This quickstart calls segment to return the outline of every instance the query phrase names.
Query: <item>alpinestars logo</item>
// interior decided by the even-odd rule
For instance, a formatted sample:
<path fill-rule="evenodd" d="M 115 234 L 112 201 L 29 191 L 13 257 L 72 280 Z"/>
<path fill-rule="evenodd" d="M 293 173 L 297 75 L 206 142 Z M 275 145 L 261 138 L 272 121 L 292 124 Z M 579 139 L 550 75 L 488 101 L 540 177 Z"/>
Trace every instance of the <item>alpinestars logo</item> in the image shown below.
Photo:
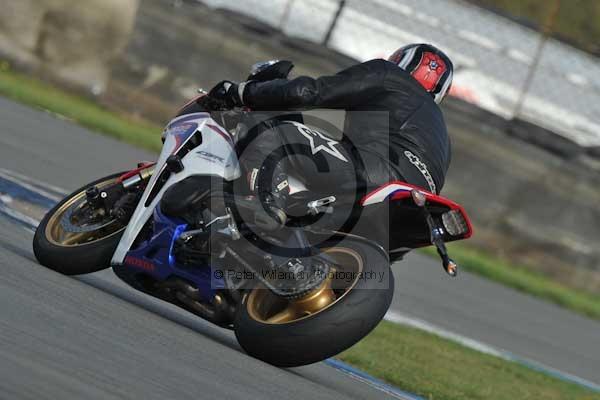
<path fill-rule="evenodd" d="M 434 181 L 431 175 L 428 170 L 427 165 L 420 160 L 416 155 L 409 151 L 405 151 L 404 154 L 408 159 L 421 173 L 426 180 L 432 193 L 437 194 L 436 186 Z"/>
<path fill-rule="evenodd" d="M 308 139 L 311 149 L 313 155 L 321 151 L 325 152 L 344 162 L 348 162 L 348 161 L 336 146 L 340 143 L 324 135 L 320 132 L 310 128 L 302 124 L 295 122 L 291 122 L 299 131 L 302 135 Z"/>

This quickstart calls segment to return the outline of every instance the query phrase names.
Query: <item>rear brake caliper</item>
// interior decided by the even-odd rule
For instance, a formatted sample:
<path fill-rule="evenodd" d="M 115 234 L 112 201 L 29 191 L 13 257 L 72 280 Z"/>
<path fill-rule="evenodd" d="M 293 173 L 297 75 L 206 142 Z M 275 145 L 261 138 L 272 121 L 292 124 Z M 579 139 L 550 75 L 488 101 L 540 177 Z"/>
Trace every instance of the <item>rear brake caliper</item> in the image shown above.
<path fill-rule="evenodd" d="M 426 206 L 426 196 L 421 192 L 417 190 L 412 190 L 411 195 L 415 204 L 422 209 L 430 232 L 430 241 L 436 248 L 439 255 L 442 260 L 442 265 L 447 274 L 454 277 L 458 274 L 458 266 L 449 256 L 443 237 L 444 232 L 442 227 L 436 224 L 434 220 Z"/>

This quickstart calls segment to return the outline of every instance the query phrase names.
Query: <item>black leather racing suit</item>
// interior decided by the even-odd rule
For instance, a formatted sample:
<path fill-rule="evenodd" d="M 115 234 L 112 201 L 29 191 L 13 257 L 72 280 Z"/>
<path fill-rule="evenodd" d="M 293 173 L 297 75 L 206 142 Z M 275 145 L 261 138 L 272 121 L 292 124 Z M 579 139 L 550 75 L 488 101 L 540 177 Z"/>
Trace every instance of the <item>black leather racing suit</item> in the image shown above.
<path fill-rule="evenodd" d="M 292 124 L 280 134 L 265 135 L 256 141 L 250 162 L 244 166 L 250 171 L 254 163 L 285 141 L 294 141 L 311 145 L 313 154 L 321 153 L 332 163 L 328 174 L 321 174 L 319 179 L 312 176 L 311 167 L 305 158 L 297 158 L 292 168 L 302 170 L 308 181 L 317 179 L 325 190 L 353 178 L 355 168 L 365 169 L 361 172 L 370 187 L 375 187 L 384 184 L 391 180 L 402 180 L 436 193 L 441 192 L 450 160 L 450 144 L 442 112 L 431 96 L 410 75 L 395 64 L 381 59 L 377 59 L 353 66 L 332 76 L 326 76 L 315 79 L 304 76 L 292 80 L 280 79 L 264 82 L 248 82 L 243 89 L 242 102 L 254 110 L 304 110 L 318 108 L 347 110 L 344 127 L 344 138 L 341 143 L 323 141 L 321 136 Z M 359 167 L 355 162 L 357 155 L 362 159 Z"/>

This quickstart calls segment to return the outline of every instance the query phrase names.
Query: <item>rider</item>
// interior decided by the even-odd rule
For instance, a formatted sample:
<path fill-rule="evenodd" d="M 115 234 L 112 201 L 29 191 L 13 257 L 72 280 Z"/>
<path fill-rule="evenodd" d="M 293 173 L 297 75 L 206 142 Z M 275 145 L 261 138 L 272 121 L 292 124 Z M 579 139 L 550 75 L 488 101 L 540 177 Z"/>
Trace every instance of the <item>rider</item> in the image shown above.
<path fill-rule="evenodd" d="M 216 94 L 230 106 L 245 106 L 258 111 L 306 110 L 317 108 L 347 110 L 344 129 L 344 137 L 339 143 L 323 135 L 319 131 L 297 123 L 288 123 L 288 129 L 278 132 L 274 130 L 264 132 L 252 142 L 252 149 L 241 156 L 241 161 L 248 174 L 250 189 L 255 192 L 274 218 L 281 223 L 285 220 L 282 210 L 285 206 L 289 188 L 285 166 L 279 164 L 268 172 L 262 172 L 264 161 L 270 153 L 292 140 L 309 145 L 313 155 L 325 156 L 329 165 L 327 174 L 314 174 L 314 162 L 304 157 L 296 157 L 292 167 L 307 176 L 314 176 L 310 183 L 332 191 L 332 182 L 339 184 L 356 180 L 357 173 L 371 189 L 395 180 L 406 182 L 436 194 L 441 191 L 450 161 L 450 143 L 442 113 L 438 106 L 447 94 L 452 83 L 453 65 L 449 57 L 436 47 L 428 44 L 411 44 L 397 50 L 387 60 L 377 59 L 352 66 L 332 76 L 324 76 L 317 79 L 302 76 L 292 80 L 276 79 L 264 82 L 249 81 L 238 84 L 228 81 L 220 82 L 211 93 Z"/>

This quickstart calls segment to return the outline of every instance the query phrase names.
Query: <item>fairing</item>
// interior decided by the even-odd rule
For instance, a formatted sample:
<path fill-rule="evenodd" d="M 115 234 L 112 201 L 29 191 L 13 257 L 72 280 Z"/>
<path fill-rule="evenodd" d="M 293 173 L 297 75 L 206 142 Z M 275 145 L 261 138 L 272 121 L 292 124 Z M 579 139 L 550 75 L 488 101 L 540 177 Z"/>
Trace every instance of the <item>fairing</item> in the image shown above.
<path fill-rule="evenodd" d="M 169 123 L 163 134 L 164 142 L 163 148 L 155 167 L 155 172 L 151 178 L 112 258 L 112 265 L 122 265 L 136 238 L 147 221 L 151 218 L 165 191 L 174 184 L 192 175 L 215 175 L 220 176 L 229 181 L 236 179 L 241 175 L 239 164 L 235 153 L 231 136 L 212 119 L 208 113 L 196 113 L 178 117 Z M 201 134 L 202 143 L 185 154 L 181 154 L 181 159 L 184 169 L 178 173 L 171 173 L 165 181 L 160 181 L 167 176 L 167 167 L 166 163 L 169 156 L 181 153 L 190 139 Z"/>
<path fill-rule="evenodd" d="M 456 210 L 463 217 L 466 227 L 466 232 L 455 236 L 444 231 L 444 241 L 448 242 L 466 239 L 472 236 L 473 228 L 468 216 L 462 206 L 444 197 L 434 194 L 416 186 L 400 181 L 392 181 L 370 192 L 361 200 L 361 204 L 365 209 L 367 213 L 373 208 L 373 217 L 375 221 L 378 215 L 386 215 L 386 221 L 379 224 L 385 227 L 385 232 L 379 233 L 386 237 L 390 252 L 407 251 L 412 249 L 431 245 L 429 229 L 422 214 L 412 200 L 411 191 L 418 190 L 426 196 L 426 206 L 437 223 L 443 227 L 442 215 L 449 211 Z M 381 207 L 387 207 L 386 212 L 375 210 Z"/>

